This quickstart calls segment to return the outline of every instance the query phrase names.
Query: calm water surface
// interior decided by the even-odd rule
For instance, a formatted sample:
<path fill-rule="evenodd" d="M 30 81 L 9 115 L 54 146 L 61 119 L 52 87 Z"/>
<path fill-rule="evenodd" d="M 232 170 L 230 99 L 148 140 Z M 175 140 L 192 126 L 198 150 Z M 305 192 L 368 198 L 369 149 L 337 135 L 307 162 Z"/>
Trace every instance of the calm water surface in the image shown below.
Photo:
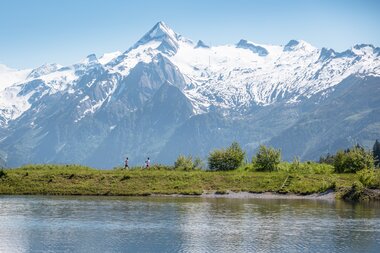
<path fill-rule="evenodd" d="M 315 200 L 214 199 L 161 197 L 129 198 L 89 197 L 26 197 L 0 196 L 0 252 L 324 252 L 380 252 L 380 203 L 368 205 L 353 205 L 342 202 Z"/>

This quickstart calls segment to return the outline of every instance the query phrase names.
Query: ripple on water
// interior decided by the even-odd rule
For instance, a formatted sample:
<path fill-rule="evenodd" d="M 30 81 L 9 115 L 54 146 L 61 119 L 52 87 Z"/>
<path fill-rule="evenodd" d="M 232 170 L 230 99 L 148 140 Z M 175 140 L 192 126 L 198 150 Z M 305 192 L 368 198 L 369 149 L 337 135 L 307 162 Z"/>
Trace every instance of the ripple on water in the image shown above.
<path fill-rule="evenodd" d="M 148 198 L 59 197 L 15 197 L 1 196 L 0 201 L 0 252 L 212 252 L 378 252 L 380 248 L 380 213 L 378 204 L 370 205 L 352 205 L 340 202 L 306 200 L 244 199 L 164 198 L 166 197 Z"/>

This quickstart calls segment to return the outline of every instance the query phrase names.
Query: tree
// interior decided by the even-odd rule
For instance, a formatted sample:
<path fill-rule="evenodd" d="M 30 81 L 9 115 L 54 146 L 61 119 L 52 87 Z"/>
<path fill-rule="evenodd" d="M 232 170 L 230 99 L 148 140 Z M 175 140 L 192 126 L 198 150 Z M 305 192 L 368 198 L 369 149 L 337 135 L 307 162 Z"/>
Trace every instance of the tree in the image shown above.
<path fill-rule="evenodd" d="M 339 173 L 343 173 L 347 172 L 350 173 L 359 171 L 363 169 L 372 169 L 374 166 L 374 160 L 371 152 L 367 151 L 362 147 L 357 145 L 348 151 L 338 151 L 334 158 L 334 167 L 335 171 Z"/>
<path fill-rule="evenodd" d="M 236 168 L 240 166 L 241 165 L 243 161 L 245 156 L 245 152 L 241 149 L 240 145 L 236 142 L 233 142 L 229 148 L 227 150 L 229 156 L 233 163 L 235 164 Z"/>
<path fill-rule="evenodd" d="M 226 148 L 228 149 L 215 150 L 211 152 L 208 158 L 208 163 L 210 171 L 211 170 L 233 170 L 239 167 L 242 163 L 244 159 L 245 155 L 245 153 L 237 142 L 233 142 L 230 147 Z"/>
<path fill-rule="evenodd" d="M 263 145 L 260 145 L 259 150 L 255 157 L 253 159 L 255 164 L 254 164 L 257 170 L 264 171 L 273 171 L 277 169 L 277 165 L 281 162 L 281 151 L 270 147 L 269 148 Z"/>
<path fill-rule="evenodd" d="M 380 166 L 380 143 L 376 138 L 376 140 L 373 146 L 373 155 L 376 168 Z"/>

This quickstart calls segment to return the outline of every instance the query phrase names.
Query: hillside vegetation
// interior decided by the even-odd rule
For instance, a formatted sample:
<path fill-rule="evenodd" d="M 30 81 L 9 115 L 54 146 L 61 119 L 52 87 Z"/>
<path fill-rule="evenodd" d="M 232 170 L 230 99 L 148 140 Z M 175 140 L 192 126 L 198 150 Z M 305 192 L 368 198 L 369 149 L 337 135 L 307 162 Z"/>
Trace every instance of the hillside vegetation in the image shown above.
<path fill-rule="evenodd" d="M 281 151 L 270 147 L 260 146 L 259 150 L 250 163 L 244 162 L 245 154 L 238 143 L 234 142 L 229 148 L 212 151 L 208 158 L 208 171 L 204 167 L 203 163 L 200 159 L 179 155 L 173 166 L 155 165 L 145 168 L 137 167 L 125 169 L 120 167 L 112 170 L 100 170 L 78 165 L 29 165 L 14 169 L 0 170 L 0 194 L 38 194 L 61 195 L 124 195 L 128 196 L 162 194 L 200 195 L 204 193 L 226 194 L 230 192 L 249 192 L 256 193 L 271 192 L 284 194 L 289 193 L 305 195 L 316 193 L 323 193 L 329 190 L 336 191 L 338 197 L 350 200 L 373 199 L 380 199 L 380 170 L 375 168 L 376 157 L 375 152 L 367 151 L 358 145 L 350 149 L 339 151 L 334 155 L 330 155 L 320 158 L 322 162 L 318 163 L 309 161 L 301 163 L 297 157 L 290 163 L 281 161 Z"/>
<path fill-rule="evenodd" d="M 194 170 L 190 171 L 178 170 L 168 166 L 153 166 L 149 169 L 133 168 L 129 170 L 123 170 L 119 168 L 112 170 L 98 170 L 76 165 L 30 165 L 14 169 L 2 171 L 0 181 L 0 194 L 29 194 L 52 195 L 112 195 L 129 196 L 159 194 L 172 194 L 199 195 L 203 193 L 217 193 L 222 194 L 228 191 L 241 192 L 253 192 L 257 193 L 268 192 L 303 194 L 321 193 L 330 189 L 339 192 L 341 196 L 363 185 L 360 174 L 348 173 L 334 174 L 332 166 L 313 163 L 301 165 L 300 169 L 293 171 L 291 163 L 280 163 L 279 170 L 272 172 L 253 172 L 249 166 L 243 166 L 236 170 L 230 171 L 212 171 Z M 371 188 L 380 188 L 380 172 L 375 170 L 371 184 Z"/>

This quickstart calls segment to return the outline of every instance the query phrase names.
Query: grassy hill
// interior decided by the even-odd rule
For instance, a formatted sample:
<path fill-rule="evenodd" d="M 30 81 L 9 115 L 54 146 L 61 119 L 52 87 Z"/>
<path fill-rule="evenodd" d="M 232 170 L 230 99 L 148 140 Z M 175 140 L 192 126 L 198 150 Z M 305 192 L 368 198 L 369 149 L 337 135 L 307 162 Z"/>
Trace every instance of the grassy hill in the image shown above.
<path fill-rule="evenodd" d="M 349 173 L 341 174 L 333 173 L 332 167 L 328 165 L 312 163 L 303 165 L 296 171 L 292 171 L 289 163 L 281 163 L 277 172 L 255 172 L 247 165 L 233 171 L 205 171 L 201 170 L 189 171 L 179 171 L 167 166 L 154 165 L 150 169 L 132 168 L 126 171 L 119 168 L 112 170 L 99 170 L 77 165 L 29 165 L 14 169 L 4 170 L 0 175 L 0 194 L 11 194 L 22 195 L 26 194 L 51 195 L 104 195 L 139 196 L 157 194 L 170 194 L 197 195 L 204 193 L 216 193 L 223 194 L 229 191 L 262 193 L 264 192 L 289 193 L 305 195 L 315 193 L 321 193 L 330 189 L 336 191 L 341 198 L 352 191 L 361 193 L 366 189 L 363 184 L 362 175 Z M 370 187 L 380 189 L 380 171 L 376 171 Z"/>

